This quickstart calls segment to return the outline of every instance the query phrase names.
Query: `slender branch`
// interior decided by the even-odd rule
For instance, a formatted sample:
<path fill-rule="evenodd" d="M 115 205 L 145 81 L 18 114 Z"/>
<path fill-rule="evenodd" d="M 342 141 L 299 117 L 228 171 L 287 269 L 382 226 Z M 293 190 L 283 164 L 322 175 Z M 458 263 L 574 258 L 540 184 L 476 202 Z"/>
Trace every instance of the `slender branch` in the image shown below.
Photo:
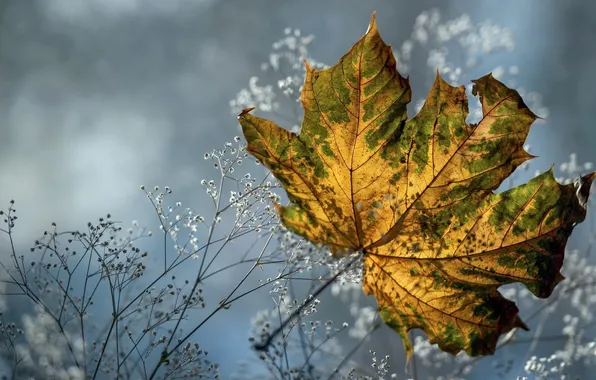
<path fill-rule="evenodd" d="M 268 334 L 262 342 L 253 344 L 253 348 L 258 351 L 266 351 L 272 342 L 287 326 L 293 319 L 299 316 L 304 309 L 308 306 L 330 285 L 346 270 L 350 268 L 360 257 L 360 255 L 354 255 L 354 257 L 348 262 L 343 270 L 338 271 L 334 276 L 329 279 L 318 289 L 301 305 L 292 312 L 290 316 L 285 319 L 282 324 L 275 329 L 272 333 Z"/>

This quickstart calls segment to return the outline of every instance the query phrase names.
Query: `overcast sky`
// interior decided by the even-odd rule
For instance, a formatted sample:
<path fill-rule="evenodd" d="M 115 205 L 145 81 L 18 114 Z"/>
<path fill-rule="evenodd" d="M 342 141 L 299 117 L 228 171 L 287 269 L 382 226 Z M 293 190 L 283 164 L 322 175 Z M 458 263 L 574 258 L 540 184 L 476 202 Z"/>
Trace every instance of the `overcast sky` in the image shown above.
<path fill-rule="evenodd" d="M 596 48 L 596 4 L 588 1 L 439 1 L 283 0 L 37 0 L 0 0 L 0 208 L 6 208 L 10 199 L 16 200 L 20 217 L 16 236 L 24 248 L 54 221 L 65 228 L 81 228 L 89 220 L 110 213 L 127 224 L 136 219 L 146 225 L 156 222 L 148 203 L 139 189 L 139 185 L 170 185 L 176 192 L 176 199 L 200 211 L 205 198 L 199 180 L 216 176 L 203 157 L 204 152 L 220 147 L 240 132 L 228 103 L 253 75 L 260 76 L 263 83 L 276 83 L 259 70 L 262 62 L 267 61 L 272 43 L 283 36 L 284 27 L 299 28 L 303 33 L 317 36 L 310 54 L 323 63 L 334 64 L 364 32 L 374 9 L 383 39 L 398 47 L 409 37 L 418 13 L 437 6 L 446 20 L 468 12 L 474 23 L 490 19 L 512 31 L 516 46 L 514 52 L 491 56 L 460 80 L 465 84 L 499 66 L 517 65 L 520 73 L 515 80 L 522 88 L 542 94 L 542 103 L 548 110 L 547 121 L 534 127 L 528 140 L 537 159 L 532 168 L 543 170 L 566 161 L 570 153 L 577 152 L 579 161 L 596 162 L 596 129 L 593 118 L 596 101 Z M 250 316 L 246 314 L 236 328 L 212 345 L 216 361 L 235 360 L 245 356 L 247 348 L 231 355 L 226 344 L 238 335 L 244 345 Z M 411 62 L 414 99 L 425 98 L 433 73 L 422 60 Z"/>

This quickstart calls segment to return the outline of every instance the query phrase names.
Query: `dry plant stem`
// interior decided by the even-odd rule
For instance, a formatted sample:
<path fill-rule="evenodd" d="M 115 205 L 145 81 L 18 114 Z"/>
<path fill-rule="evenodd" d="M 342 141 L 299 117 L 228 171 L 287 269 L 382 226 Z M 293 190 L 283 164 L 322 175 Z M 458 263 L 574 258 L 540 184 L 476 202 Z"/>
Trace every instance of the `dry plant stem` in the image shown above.
<path fill-rule="evenodd" d="M 81 367 L 70 341 L 59 318 L 44 304 L 42 300 L 33 293 L 27 286 L 26 274 L 23 273 L 22 268 L 24 268 L 24 262 L 22 267 L 18 262 L 16 254 L 16 249 L 14 245 L 14 240 L 12 236 L 12 230 L 13 226 L 12 213 L 14 201 L 11 201 L 7 217 L 8 219 L 8 230 L 2 230 L 8 234 L 11 247 L 12 257 L 14 261 L 14 265 L 22 279 L 20 283 L 8 270 L 2 263 L 3 268 L 10 277 L 15 285 L 17 285 L 25 295 L 42 308 L 52 319 L 56 324 L 66 344 L 70 354 L 76 366 L 79 368 Z M 53 236 L 56 236 L 55 231 Z"/>
<path fill-rule="evenodd" d="M 342 274 L 342 271 L 338 271 L 334 276 L 329 279 L 320 287 L 301 305 L 292 312 L 290 316 L 286 318 L 284 322 L 271 333 L 267 335 L 267 338 L 263 342 L 254 344 L 253 348 L 258 351 L 266 351 L 272 342 L 294 318 L 298 317 L 303 310 L 311 303 L 330 285 Z M 350 268 L 360 257 L 360 255 L 356 255 L 345 265 L 344 271 Z"/>
<path fill-rule="evenodd" d="M 215 221 L 217 218 L 225 209 L 219 209 L 221 196 L 219 197 L 217 202 L 215 203 L 216 211 L 214 215 L 207 243 L 197 251 L 205 249 L 205 253 L 201 265 L 205 265 L 205 260 L 209 246 L 215 243 L 223 241 L 224 246 L 230 239 L 228 236 L 220 239 L 213 239 L 213 234 L 215 227 Z M 198 284 L 221 270 L 219 270 L 214 273 L 206 274 L 206 272 L 215 258 L 212 258 L 210 262 L 201 270 L 200 270 L 192 290 L 190 294 L 193 294 Z M 168 267 L 166 261 L 164 264 L 164 272 L 148 286 L 150 287 L 177 266 L 187 259 L 186 258 L 174 263 L 173 263 Z M 230 265 L 226 269 L 233 266 L 248 262 L 256 262 L 260 265 L 268 263 L 260 260 L 262 257 L 263 251 L 256 260 L 242 260 L 241 262 Z M 167 235 L 169 228 L 164 223 L 160 216 L 160 221 L 164 235 L 164 253 L 166 249 Z M 140 296 L 140 294 L 129 302 L 123 309 L 118 312 L 118 317 L 122 315 Z M 172 343 L 174 337 L 182 318 L 179 318 L 173 331 L 170 335 L 168 345 Z M 107 334 L 111 337 L 115 321 L 117 325 L 117 320 L 113 319 L 109 330 Z M 221 302 L 225 302 L 224 306 L 231 302 L 229 299 L 233 293 L 237 290 L 240 285 L 240 283 L 228 298 Z M 152 200 L 152 204 L 158 215 L 160 215 L 160 211 L 157 205 Z M 169 353 L 170 354 L 183 344 L 179 342 Z M 181 314 L 184 314 L 189 305 L 185 303 Z M 222 172 L 222 179 L 220 183 L 220 191 L 223 184 L 223 179 L 226 174 Z M 134 345 L 133 349 L 128 352 L 127 357 L 136 349 L 136 345 Z M 94 376 L 95 377 L 99 368 L 99 364 L 98 362 Z M 243 296 L 259 288 L 259 287 L 243 294 Z M 211 314 L 201 324 L 201 325 L 212 316 Z M 217 256 L 223 248 L 222 248 L 215 254 Z M 215 311 L 219 311 L 222 307 L 218 307 Z M 183 342 L 189 338 L 191 334 L 186 337 Z M 117 366 L 120 368 L 121 364 Z M 118 326 L 115 326 L 117 330 Z M 164 352 L 168 352 L 165 349 Z M 197 330 L 196 328 L 193 332 Z"/>
<path fill-rule="evenodd" d="M 196 278 L 192 288 L 189 294 L 192 296 L 195 292 L 200 282 L 202 281 L 203 269 L 210 245 L 209 244 L 212 240 L 217 218 L 218 218 L 220 213 L 219 208 L 221 200 L 221 190 L 223 187 L 223 180 L 224 178 L 222 174 L 220 181 L 218 193 L 220 194 L 215 205 L 215 210 L 211 225 L 209 231 L 207 242 L 208 246 L 206 247 L 202 258 L 200 267 Z M 181 322 L 182 318 L 185 314 L 188 307 L 188 303 L 185 304 L 181 313 L 181 318 L 179 318 L 163 351 L 167 353 L 168 347 L 172 342 Z M 220 165 L 221 168 L 221 162 Z"/>
<path fill-rule="evenodd" d="M 206 248 L 204 253 L 202 256 L 200 267 L 196 278 L 190 293 L 190 295 L 194 294 L 200 282 L 204 280 L 203 276 L 217 255 L 221 250 L 221 248 L 207 266 L 203 272 L 203 268 L 207 257 L 209 247 L 212 240 L 216 224 L 220 214 L 223 212 L 220 208 L 221 204 L 221 192 L 223 188 L 224 180 L 227 173 L 222 170 L 221 171 L 221 176 L 219 184 L 217 201 L 214 200 L 215 211 L 209 231 Z M 178 319 L 164 350 L 167 354 L 168 347 L 172 342 L 181 322 L 182 317 Z M 188 307 L 188 303 L 185 303 L 181 313 L 184 317 Z M 167 230 L 164 226 L 164 241 L 167 236 Z M 218 156 L 218 166 L 222 168 L 221 162 Z M 164 256 L 165 254 L 165 242 L 164 244 Z M 260 259 L 262 256 L 263 252 L 261 252 Z M 225 238 L 226 242 L 229 238 Z M 267 245 L 270 240 L 265 244 Z"/>
<path fill-rule="evenodd" d="M 361 347 L 365 342 L 382 324 L 381 322 L 373 324 L 373 326 L 359 342 L 353 347 L 332 372 L 327 380 L 332 380 L 340 371 L 349 360 Z"/>
<path fill-rule="evenodd" d="M 328 338 L 327 340 L 324 340 L 315 347 L 311 347 L 311 353 L 306 357 L 303 365 L 300 370 L 301 373 L 309 363 L 312 357 L 324 344 L 328 342 Z M 340 329 L 335 332 L 328 337 L 332 338 L 336 336 L 340 332 L 344 329 Z M 316 378 L 312 375 L 312 365 L 309 369 L 312 378 Z"/>
<path fill-rule="evenodd" d="M 530 346 L 526 352 L 522 363 L 526 363 L 535 349 L 539 341 L 541 340 L 542 332 L 546 323 L 549 318 L 549 313 L 540 313 L 540 321 L 534 332 Z M 560 297 L 555 297 L 552 305 L 556 305 L 560 301 Z"/>
<path fill-rule="evenodd" d="M 233 295 L 240 287 L 244 283 L 248 277 L 257 267 L 261 265 L 259 261 L 264 254 L 273 236 L 272 232 L 261 251 L 259 256 L 250 269 L 226 298 L 219 303 L 218 307 L 214 310 L 184 337 L 177 342 L 169 351 L 167 347 L 162 352 L 160 360 L 154 368 L 149 378 L 150 380 L 154 378 L 162 364 L 168 361 L 169 356 L 181 346 L 203 325 L 215 314 L 222 309 L 229 307 L 229 304 L 238 299 L 260 288 L 269 284 L 270 283 L 265 283 L 253 289 L 241 294 L 236 297 L 232 298 Z M 169 343 L 173 340 L 175 328 L 171 335 Z M 190 294 L 193 294 L 197 286 L 194 286 Z M 199 275 L 194 285 L 198 285 Z M 176 328 L 179 326 L 180 318 L 177 323 Z"/>
<path fill-rule="evenodd" d="M 290 368 L 287 352 L 287 347 L 284 343 L 284 345 L 282 345 L 284 356 L 286 367 L 286 368 Z M 278 317 L 280 325 L 283 323 L 282 318 L 281 308 L 279 307 L 278 306 L 277 311 Z M 304 350 L 304 346 L 303 344 L 303 348 Z"/>
<path fill-rule="evenodd" d="M 24 294 L 30 297 L 35 295 L 29 295 L 30 293 L 26 287 L 25 288 L 21 285 L 26 283 L 26 278 L 22 271 L 17 259 L 16 254 L 16 249 L 14 244 L 14 240 L 12 236 L 12 229 L 13 225 L 12 218 L 12 205 L 15 201 L 11 201 L 11 205 L 8 210 L 8 230 L 0 229 L 0 230 L 8 235 L 12 254 L 11 256 L 14 262 L 14 266 L 19 274 L 21 278 L 21 282 L 17 281 L 9 270 L 0 261 L 0 264 L 13 281 L 13 284 L 18 286 Z M 37 304 L 38 304 L 42 301 L 35 297 L 35 299 L 31 299 Z"/>
<path fill-rule="evenodd" d="M 414 355 L 412 355 L 410 364 L 410 368 L 413 380 L 417 380 L 418 379 L 417 375 L 416 356 Z M 410 330 L 409 335 L 412 342 L 414 341 L 414 334 L 412 330 Z"/>
<path fill-rule="evenodd" d="M 310 357 L 307 352 L 306 347 L 305 334 L 303 330 L 299 328 L 298 330 L 300 342 L 300 345 L 303 357 L 304 357 L 305 364 L 305 366 L 308 361 Z M 291 299 L 296 299 L 296 296 L 294 290 L 293 282 L 289 282 L 289 288 Z M 284 352 L 287 356 L 287 345 L 283 345 Z M 313 379 L 314 377 L 311 372 L 312 372 L 311 368 L 309 368 L 309 374 Z M 278 312 L 280 312 L 280 310 L 278 307 Z M 282 322 L 280 318 L 280 320 L 280 325 Z"/>
<path fill-rule="evenodd" d="M 119 318 L 119 314 L 116 304 L 114 296 L 113 288 L 113 284 L 110 276 L 105 276 L 109 283 L 110 293 L 110 299 L 112 307 L 112 318 L 105 342 L 102 346 L 101 354 L 100 355 L 96 367 L 94 371 L 93 380 L 97 377 L 101 363 L 108 345 L 108 341 L 111 336 L 112 332 L 115 327 L 117 330 L 117 323 Z M 117 339 L 116 341 L 118 354 L 119 354 L 119 343 Z M 98 255 L 100 254 L 94 249 Z"/>
<path fill-rule="evenodd" d="M 118 320 L 139 298 L 143 296 L 144 291 L 137 295 L 129 302 L 125 306 L 121 308 L 113 314 L 112 321 L 109 327 L 105 340 L 108 341 L 112 334 L 114 327 Z M 97 377 L 99 370 L 105 351 L 107 348 L 107 344 L 102 346 L 102 351 L 99 358 L 94 371 L 93 380 Z M 150 288 L 160 280 L 176 266 L 172 266 L 169 268 L 165 268 L 164 272 L 163 272 L 144 289 Z M 87 240 L 87 242 L 95 254 L 99 257 L 101 257 L 101 253 L 97 251 L 93 242 Z M 110 289 L 113 289 L 111 281 L 110 276 L 106 276 L 106 277 L 110 283 Z M 97 290 L 98 283 L 93 293 Z M 111 292 L 112 298 L 113 302 L 113 292 Z M 177 264 L 179 264 L 183 261 L 181 261 Z"/>

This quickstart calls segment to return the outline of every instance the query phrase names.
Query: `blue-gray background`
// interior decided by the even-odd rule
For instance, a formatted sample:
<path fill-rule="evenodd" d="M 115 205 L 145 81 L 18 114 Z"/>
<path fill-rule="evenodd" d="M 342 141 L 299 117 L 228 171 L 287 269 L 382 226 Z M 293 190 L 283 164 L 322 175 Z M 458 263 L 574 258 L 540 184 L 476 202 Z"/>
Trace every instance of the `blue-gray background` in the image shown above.
<path fill-rule="evenodd" d="M 176 190 L 176 198 L 199 211 L 206 199 L 199 180 L 216 176 L 209 163 L 203 160 L 203 153 L 230 141 L 239 131 L 235 117 L 230 113 L 229 102 L 254 74 L 266 79 L 259 69 L 271 50 L 271 43 L 282 37 L 286 26 L 317 36 L 310 55 L 331 65 L 363 34 L 374 9 L 383 38 L 397 47 L 409 37 L 416 15 L 432 7 L 438 7 L 446 20 L 467 12 L 474 22 L 490 19 L 512 30 L 517 49 L 505 59 L 520 68 L 519 85 L 543 94 L 543 102 L 550 110 L 547 122 L 534 127 L 529 138 L 533 154 L 540 156 L 533 167 L 544 170 L 554 163 L 566 162 L 570 153 L 577 152 L 580 161 L 596 161 L 594 116 L 596 79 L 596 3 L 583 0 L 563 1 L 386 1 L 196 0 L 0 0 L 0 205 L 7 205 L 9 198 L 18 201 L 20 220 L 16 236 L 24 248 L 54 220 L 65 228 L 80 228 L 85 222 L 110 212 L 125 223 L 137 218 L 142 225 L 156 222 L 138 185 L 169 185 Z M 230 313 L 214 322 L 204 340 L 213 360 L 228 364 L 249 356 L 246 338 L 252 311 L 269 304 L 266 296 L 248 314 Z M 474 76 L 480 76 L 500 64 L 498 54 L 483 62 Z M 414 100 L 427 94 L 414 92 Z"/>

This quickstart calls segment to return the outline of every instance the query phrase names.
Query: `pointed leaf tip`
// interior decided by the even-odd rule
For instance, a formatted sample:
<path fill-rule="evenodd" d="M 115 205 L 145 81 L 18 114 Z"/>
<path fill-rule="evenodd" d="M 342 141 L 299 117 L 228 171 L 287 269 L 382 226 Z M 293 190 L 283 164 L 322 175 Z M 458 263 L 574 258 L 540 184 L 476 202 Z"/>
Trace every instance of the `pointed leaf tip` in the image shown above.
<path fill-rule="evenodd" d="M 584 211 L 587 208 L 588 200 L 590 193 L 592 183 L 596 177 L 596 171 L 586 175 L 582 177 L 577 179 L 574 184 L 576 188 L 576 193 L 579 203 L 583 207 Z"/>
<path fill-rule="evenodd" d="M 530 331 L 530 328 L 518 317 L 517 316 L 513 326 L 514 328 L 518 328 L 522 329 L 526 331 Z"/>
<path fill-rule="evenodd" d="M 374 11 L 371 17 L 371 19 L 369 23 L 369 25 L 365 34 L 367 34 L 373 30 L 377 29 L 376 28 L 376 11 Z"/>
<path fill-rule="evenodd" d="M 238 115 L 238 119 L 242 118 L 244 116 L 249 113 L 257 107 L 250 107 L 242 110 Z"/>
<path fill-rule="evenodd" d="M 310 71 L 312 71 L 312 67 L 308 62 L 307 60 L 303 60 L 303 62 L 305 66 L 307 72 Z"/>

